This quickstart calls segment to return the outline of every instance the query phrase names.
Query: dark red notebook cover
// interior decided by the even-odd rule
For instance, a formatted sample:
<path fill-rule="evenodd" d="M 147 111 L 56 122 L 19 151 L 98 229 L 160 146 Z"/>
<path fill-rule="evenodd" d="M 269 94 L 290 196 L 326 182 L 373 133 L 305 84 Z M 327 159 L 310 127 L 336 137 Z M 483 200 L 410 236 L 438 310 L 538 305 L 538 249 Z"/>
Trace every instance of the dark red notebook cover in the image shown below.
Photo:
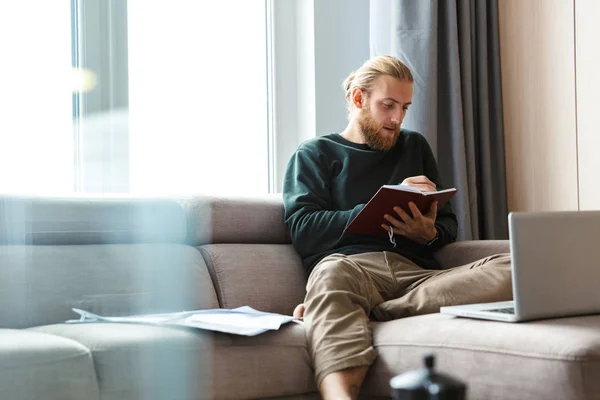
<path fill-rule="evenodd" d="M 433 201 L 438 200 L 438 210 L 451 198 L 457 193 L 455 188 L 432 192 L 423 193 L 399 189 L 399 186 L 382 186 L 374 196 L 369 201 L 357 216 L 350 223 L 345 230 L 345 232 L 367 235 L 371 235 L 387 237 L 389 233 L 381 227 L 381 224 L 389 224 L 384 218 L 384 214 L 389 214 L 397 217 L 397 213 L 392 209 L 396 206 L 400 207 L 411 214 L 408 204 L 410 201 L 414 202 L 420 211 L 424 214 L 428 212 Z"/>

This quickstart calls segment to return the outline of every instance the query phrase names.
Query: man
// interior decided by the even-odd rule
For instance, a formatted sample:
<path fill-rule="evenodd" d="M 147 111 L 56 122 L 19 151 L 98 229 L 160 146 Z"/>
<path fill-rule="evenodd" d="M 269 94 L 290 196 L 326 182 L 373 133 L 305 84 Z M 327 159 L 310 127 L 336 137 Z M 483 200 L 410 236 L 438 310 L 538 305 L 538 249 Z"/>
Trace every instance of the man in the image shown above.
<path fill-rule="evenodd" d="M 295 316 L 304 318 L 309 350 L 314 365 L 316 382 L 324 399 L 355 399 L 368 368 L 376 358 L 368 323 L 370 318 L 382 321 L 414 315 L 437 312 L 441 306 L 467 303 L 510 300 L 512 296 L 509 255 L 496 255 L 465 266 L 442 271 L 432 254 L 442 246 L 456 240 L 457 221 L 448 202 L 439 211 L 436 204 L 423 214 L 412 203 L 410 215 L 398 207 L 383 217 L 390 223 L 382 225 L 382 229 L 391 230 L 396 238 L 394 247 L 387 238 L 343 233 L 344 229 L 382 185 L 404 183 L 426 192 L 441 187 L 437 165 L 427 141 L 418 133 L 399 129 L 411 103 L 413 90 L 413 78 L 408 68 L 393 56 L 372 58 L 343 82 L 348 104 L 349 122 L 344 131 L 315 138 L 302 144 L 289 162 L 284 181 L 285 222 L 290 231 L 293 243 L 309 273 L 305 302 L 294 311 Z"/>

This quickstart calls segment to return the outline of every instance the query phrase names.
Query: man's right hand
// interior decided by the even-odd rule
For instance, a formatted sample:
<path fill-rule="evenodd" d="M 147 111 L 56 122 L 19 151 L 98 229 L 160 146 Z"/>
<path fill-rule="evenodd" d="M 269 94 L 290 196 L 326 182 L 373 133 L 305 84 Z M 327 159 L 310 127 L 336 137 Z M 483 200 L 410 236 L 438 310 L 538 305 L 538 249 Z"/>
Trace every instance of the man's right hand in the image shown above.
<path fill-rule="evenodd" d="M 417 189 L 423 192 L 427 192 L 436 191 L 436 184 L 423 175 L 418 175 L 420 176 L 415 176 L 407 178 L 400 184 L 409 186 Z"/>

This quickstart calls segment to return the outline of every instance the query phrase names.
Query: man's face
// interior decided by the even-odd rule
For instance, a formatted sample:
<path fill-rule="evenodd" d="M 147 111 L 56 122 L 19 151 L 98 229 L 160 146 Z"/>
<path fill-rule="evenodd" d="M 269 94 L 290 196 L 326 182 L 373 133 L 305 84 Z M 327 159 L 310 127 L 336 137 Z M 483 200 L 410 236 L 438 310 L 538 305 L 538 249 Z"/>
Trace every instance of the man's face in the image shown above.
<path fill-rule="evenodd" d="M 378 77 L 370 92 L 367 96 L 357 117 L 357 122 L 360 128 L 365 143 L 374 150 L 386 151 L 391 149 L 395 146 L 400 134 L 400 128 L 405 115 L 412 100 L 412 83 L 406 81 L 402 81 L 386 75 Z"/>

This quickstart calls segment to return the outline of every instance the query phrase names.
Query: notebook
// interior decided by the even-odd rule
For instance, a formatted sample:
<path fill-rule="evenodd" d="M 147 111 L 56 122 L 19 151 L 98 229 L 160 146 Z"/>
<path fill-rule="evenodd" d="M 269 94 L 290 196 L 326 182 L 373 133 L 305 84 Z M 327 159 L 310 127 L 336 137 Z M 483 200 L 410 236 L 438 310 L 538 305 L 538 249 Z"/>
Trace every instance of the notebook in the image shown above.
<path fill-rule="evenodd" d="M 411 214 L 408 203 L 412 201 L 422 213 L 427 213 L 429 210 L 433 201 L 438 200 L 438 209 L 442 207 L 446 202 L 456 194 L 456 189 L 452 188 L 433 192 L 422 192 L 412 187 L 405 185 L 383 185 L 376 193 L 350 223 L 346 228 L 344 232 L 367 235 L 381 236 L 386 237 L 389 233 L 381 227 L 381 224 L 390 224 L 383 218 L 384 214 L 397 215 L 392 209 L 397 205 L 410 214 Z"/>

